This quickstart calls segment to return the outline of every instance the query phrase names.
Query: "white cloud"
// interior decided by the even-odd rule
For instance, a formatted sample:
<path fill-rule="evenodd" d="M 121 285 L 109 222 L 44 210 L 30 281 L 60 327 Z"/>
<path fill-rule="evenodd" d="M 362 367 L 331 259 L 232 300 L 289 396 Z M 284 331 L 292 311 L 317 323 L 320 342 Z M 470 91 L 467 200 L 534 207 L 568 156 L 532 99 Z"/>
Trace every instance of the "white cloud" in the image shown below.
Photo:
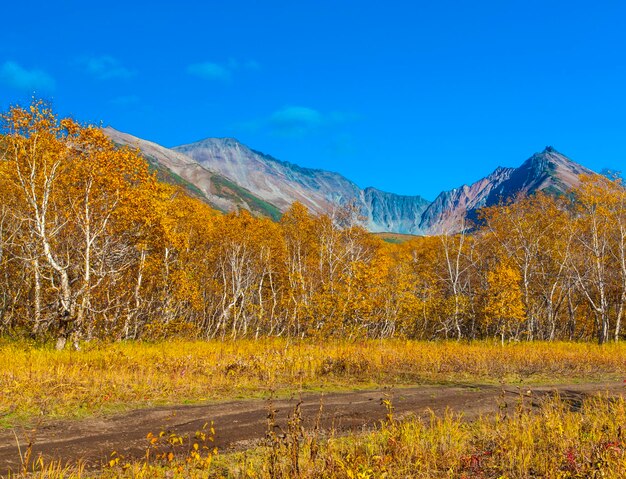
<path fill-rule="evenodd" d="M 230 80 L 235 71 L 248 70 L 259 70 L 260 66 L 258 62 L 251 60 L 243 62 L 233 58 L 230 58 L 227 62 L 223 64 L 212 62 L 204 62 L 192 64 L 187 67 L 187 73 L 209 80 L 217 80 L 226 81 Z"/>
<path fill-rule="evenodd" d="M 32 91 L 39 91 L 50 92 L 54 90 L 55 86 L 55 80 L 47 73 L 38 69 L 27 69 L 16 63 L 11 61 L 6 61 L 0 69 L 0 81 L 8 86 L 19 90 L 31 92 Z"/>
<path fill-rule="evenodd" d="M 187 69 L 188 73 L 205 79 L 214 80 L 226 80 L 230 79 L 231 73 L 228 68 L 216 63 L 208 62 L 202 62 L 204 63 L 191 64 Z"/>
<path fill-rule="evenodd" d="M 280 136 L 293 137 L 300 137 L 317 132 L 322 129 L 326 131 L 331 128 L 354 121 L 359 118 L 356 114 L 335 111 L 324 113 L 318 110 L 308 107 L 290 105 L 292 106 L 286 106 L 274 112 L 266 119 L 248 124 L 268 128 L 272 133 Z"/>
<path fill-rule="evenodd" d="M 313 108 L 295 105 L 287 105 L 277 110 L 265 117 L 238 123 L 235 127 L 250 131 L 263 131 L 277 136 L 297 138 L 322 132 L 326 135 L 336 136 L 342 134 L 343 125 L 357 120 L 361 117 L 355 113 L 333 111 L 329 112 L 322 112 Z"/>
<path fill-rule="evenodd" d="M 310 132 L 324 124 L 325 119 L 319 111 L 311 108 L 299 106 L 287 106 L 272 113 L 268 119 L 268 123 L 274 132 L 281 135 L 290 136 L 300 136 Z"/>
<path fill-rule="evenodd" d="M 129 78 L 135 76 L 135 72 L 123 66 L 119 60 L 108 55 L 83 57 L 78 60 L 78 63 L 90 74 L 100 80 L 106 80 L 118 78 Z"/>
<path fill-rule="evenodd" d="M 119 96 L 111 100 L 110 103 L 117 106 L 126 106 L 136 104 L 138 103 L 140 99 L 138 96 L 134 95 L 122 95 L 124 96 Z"/>

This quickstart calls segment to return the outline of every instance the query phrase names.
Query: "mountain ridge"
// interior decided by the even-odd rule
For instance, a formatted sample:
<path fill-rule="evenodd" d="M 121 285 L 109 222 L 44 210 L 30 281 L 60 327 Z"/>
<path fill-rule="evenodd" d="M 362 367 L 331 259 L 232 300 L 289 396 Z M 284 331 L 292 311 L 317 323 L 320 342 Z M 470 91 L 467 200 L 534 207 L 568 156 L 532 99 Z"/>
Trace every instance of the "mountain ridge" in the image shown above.
<path fill-rule="evenodd" d="M 200 141 L 172 148 L 172 150 L 186 155 L 199 163 L 210 167 L 221 174 L 237 182 L 250 191 L 254 191 L 265 200 L 277 205 L 282 210 L 286 209 L 295 201 L 299 201 L 316 213 L 328 210 L 335 202 L 358 197 L 358 186 L 340 174 L 324 170 L 317 170 L 303 167 L 296 164 L 279 160 L 265 153 L 257 152 L 238 141 L 230 139 L 209 138 Z M 303 188 L 308 191 L 305 195 Z"/>
<path fill-rule="evenodd" d="M 417 219 L 429 202 L 418 196 L 405 196 L 382 192 L 376 189 L 362 189 L 353 182 L 342 175 L 328 170 L 308 168 L 287 161 L 279 160 L 268 154 L 255 151 L 240 142 L 227 139 L 207 139 L 173 148 L 177 152 L 185 154 L 202 164 L 209 164 L 221 174 L 232 179 L 261 197 L 285 210 L 295 201 L 299 201 L 315 213 L 327 213 L 340 204 L 353 204 L 366 219 L 366 227 L 371 231 L 386 231 L 390 229 L 406 233 L 420 233 Z M 398 208 L 399 203 L 405 204 L 406 208 Z"/>
<path fill-rule="evenodd" d="M 532 155 L 516 168 L 499 166 L 488 175 L 470 184 L 443 191 L 431 202 L 418 195 L 400 195 L 370 186 L 362 188 L 341 174 L 327 170 L 304 167 L 292 162 L 277 159 L 269 154 L 252 149 L 235 138 L 208 138 L 169 149 L 108 127 L 104 131 L 116 142 L 137 147 L 146 156 L 183 179 L 203 193 L 205 201 L 218 205 L 222 211 L 232 211 L 241 207 L 275 219 L 297 200 L 316 214 L 332 212 L 339 205 L 352 204 L 365 219 L 364 227 L 373 232 L 390 232 L 404 234 L 427 234 L 454 233 L 460 231 L 468 220 L 475 219 L 480 208 L 490 206 L 538 191 L 560 194 L 577 185 L 579 174 L 594 174 L 591 170 L 573 161 L 550 146 Z M 227 185 L 227 194 L 220 190 L 219 185 Z"/>
<path fill-rule="evenodd" d="M 108 126 L 102 129 L 114 142 L 118 144 L 137 148 L 156 171 L 159 176 L 167 182 L 169 177 L 181 178 L 184 182 L 174 181 L 168 181 L 178 184 L 194 196 L 198 196 L 214 208 L 223 212 L 229 212 L 241 208 L 247 209 L 254 214 L 278 219 L 281 211 L 274 205 L 265 202 L 249 191 L 242 188 L 231 180 L 211 169 L 200 165 L 189 157 L 150 141 L 141 139 Z"/>

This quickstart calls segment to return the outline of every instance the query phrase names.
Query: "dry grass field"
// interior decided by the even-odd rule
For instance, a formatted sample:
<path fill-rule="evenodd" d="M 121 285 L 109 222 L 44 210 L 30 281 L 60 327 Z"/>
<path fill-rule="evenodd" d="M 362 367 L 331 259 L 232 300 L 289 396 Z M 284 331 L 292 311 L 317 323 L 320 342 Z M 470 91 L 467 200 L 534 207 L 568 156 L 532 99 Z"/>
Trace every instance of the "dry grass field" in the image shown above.
<path fill-rule="evenodd" d="M 577 343 L 425 342 L 404 341 L 306 342 L 274 340 L 223 342 L 101 343 L 84 344 L 80 351 L 55 351 L 50 347 L 21 342 L 3 342 L 0 348 L 0 413 L 4 429 L 62 419 L 74 421 L 159 405 L 210 403 L 242 398 L 285 396 L 296 391 L 344 391 L 385 386 L 448 385 L 532 385 L 602 381 L 622 382 L 626 375 L 626 345 Z M 177 431 L 155 431 L 146 439 L 146 457 L 124 457 L 111 451 L 110 461 L 97 471 L 73 463 L 29 456 L 29 448 L 24 443 L 21 451 L 22 471 L 14 469 L 11 478 L 73 479 L 89 477 L 166 478 L 236 477 L 247 478 L 297 477 L 308 478 L 442 477 L 463 478 L 590 477 L 623 477 L 626 473 L 626 405 L 622 396 L 585 398 L 579 405 L 556 397 L 533 402 L 522 394 L 512 407 L 468 421 L 461 411 L 397 420 L 393 413 L 393 400 L 384 402 L 388 414 L 374 431 L 344 434 L 304 426 L 301 412 L 295 407 L 281 433 L 273 433 L 270 414 L 267 439 L 242 452 L 216 451 L 210 424 L 191 435 L 177 435 Z"/>
<path fill-rule="evenodd" d="M 79 351 L 56 351 L 51 348 L 20 342 L 5 342 L 0 345 L 0 422 L 5 427 L 34 418 L 73 418 L 156 405 L 194 403 L 241 398 L 266 396 L 271 390 L 278 395 L 301 391 L 336 390 L 438 383 L 510 384 L 613 380 L 626 379 L 626 344 L 608 344 L 603 346 L 587 343 L 509 343 L 502 346 L 497 342 L 417 342 L 413 341 L 301 342 L 277 339 L 257 340 L 195 342 L 173 341 L 154 343 L 88 343 Z"/>

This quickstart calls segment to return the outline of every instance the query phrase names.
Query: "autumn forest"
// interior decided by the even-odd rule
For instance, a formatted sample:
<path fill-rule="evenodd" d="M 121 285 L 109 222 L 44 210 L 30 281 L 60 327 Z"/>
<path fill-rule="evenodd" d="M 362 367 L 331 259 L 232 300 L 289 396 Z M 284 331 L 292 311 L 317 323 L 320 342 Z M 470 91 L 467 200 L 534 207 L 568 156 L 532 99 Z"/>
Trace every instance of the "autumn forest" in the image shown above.
<path fill-rule="evenodd" d="M 35 102 L 28 107 L 14 107 L 3 115 L 3 135 L 0 139 L 0 332 L 8 336 L 50 339 L 59 347 L 92 339 L 117 339 L 307 337 L 451 339 L 546 340 L 588 340 L 602 343 L 623 337 L 622 320 L 626 306 L 626 192 L 618 181 L 601 176 L 581 177 L 580 186 L 565 197 L 539 193 L 502 206 L 486 208 L 462 233 L 413 238 L 401 243 L 389 243 L 363 229 L 359 212 L 349 206 L 315 217 L 297 202 L 276 222 L 247 213 L 222 214 L 173 186 L 160 182 L 137 151 L 113 144 L 99 128 L 60 118 L 43 102 Z"/>

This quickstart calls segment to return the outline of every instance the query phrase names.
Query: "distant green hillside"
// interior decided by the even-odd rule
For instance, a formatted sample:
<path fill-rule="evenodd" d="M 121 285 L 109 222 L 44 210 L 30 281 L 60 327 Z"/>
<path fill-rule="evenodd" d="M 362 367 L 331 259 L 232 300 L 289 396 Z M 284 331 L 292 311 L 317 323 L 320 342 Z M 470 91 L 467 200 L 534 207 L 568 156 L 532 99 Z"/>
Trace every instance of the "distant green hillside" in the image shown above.
<path fill-rule="evenodd" d="M 153 158 L 143 154 L 144 158 L 148 160 L 150 172 L 156 172 L 157 177 L 160 181 L 181 187 L 184 190 L 192 197 L 196 197 L 210 204 L 210 202 L 201 190 L 194 185 L 170 170 L 166 167 L 160 164 Z"/>
<path fill-rule="evenodd" d="M 213 185 L 218 196 L 230 199 L 238 204 L 245 203 L 251 211 L 270 218 L 275 221 L 279 220 L 282 214 L 278 208 L 272 204 L 260 199 L 244 188 L 222 176 L 216 175 L 212 179 Z"/>
<path fill-rule="evenodd" d="M 372 233 L 376 236 L 382 239 L 383 241 L 394 244 L 400 244 L 415 238 L 420 237 L 416 235 L 393 233 L 383 232 L 381 233 Z"/>
<path fill-rule="evenodd" d="M 193 159 L 182 160 L 174 156 L 181 154 L 158 145 L 108 127 L 104 129 L 107 134 L 117 146 L 130 146 L 137 149 L 147 161 L 151 170 L 156 173 L 157 177 L 160 181 L 180 187 L 189 195 L 207 203 L 213 208 L 224 213 L 239 209 L 248 209 L 253 215 L 267 217 L 276 221 L 280 219 L 282 213 L 276 206 L 258 197 L 250 191 L 218 173 L 199 164 L 193 167 Z"/>

